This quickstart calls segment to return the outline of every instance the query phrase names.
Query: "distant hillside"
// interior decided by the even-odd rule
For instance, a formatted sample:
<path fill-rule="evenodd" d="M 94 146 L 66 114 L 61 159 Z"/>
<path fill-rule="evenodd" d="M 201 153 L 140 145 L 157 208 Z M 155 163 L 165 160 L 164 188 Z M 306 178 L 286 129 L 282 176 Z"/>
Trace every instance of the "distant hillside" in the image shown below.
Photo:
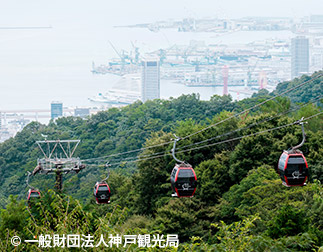
<path fill-rule="evenodd" d="M 291 102 L 294 103 L 308 102 L 311 98 L 316 97 L 318 97 L 323 94 L 323 76 L 321 76 L 321 77 L 313 81 L 308 85 L 304 85 L 304 86 L 294 91 L 287 94 L 285 95 L 290 98 Z M 311 77 L 314 77 L 318 75 L 322 75 L 323 74 L 323 70 L 313 74 L 312 76 L 303 75 L 302 77 L 292 80 L 294 81 L 288 82 L 284 82 L 277 85 L 276 90 L 272 93 L 275 94 L 279 94 L 285 91 L 286 90 L 291 88 L 311 79 Z"/>

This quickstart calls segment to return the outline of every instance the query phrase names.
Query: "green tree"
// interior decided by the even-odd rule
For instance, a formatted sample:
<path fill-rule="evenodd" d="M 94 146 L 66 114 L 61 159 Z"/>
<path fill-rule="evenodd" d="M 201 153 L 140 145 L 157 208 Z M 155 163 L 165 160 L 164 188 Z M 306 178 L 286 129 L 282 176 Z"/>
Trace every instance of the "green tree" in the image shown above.
<path fill-rule="evenodd" d="M 174 234 L 178 234 L 180 241 L 187 241 L 190 237 L 195 236 L 204 236 L 207 234 L 207 230 L 210 223 L 206 217 L 207 209 L 204 208 L 203 204 L 200 203 L 198 199 L 192 198 L 177 198 L 171 200 L 163 206 L 159 207 L 156 214 L 155 223 L 155 229 L 159 230 L 163 233 Z"/>
<path fill-rule="evenodd" d="M 0 218 L 0 238 L 2 239 L 6 239 L 7 234 L 7 230 L 11 230 L 10 231 L 14 230 L 20 234 L 23 235 L 24 233 L 24 229 L 27 223 L 27 220 L 28 214 L 26 210 L 25 202 L 23 201 L 17 201 L 17 196 L 12 196 L 12 194 L 9 198 L 9 202 L 5 209 L 1 209 Z"/>
<path fill-rule="evenodd" d="M 196 167 L 195 171 L 197 175 L 198 179 L 198 188 L 196 194 L 200 197 L 202 201 L 209 205 L 213 205 L 218 202 L 218 201 L 222 196 L 222 194 L 228 190 L 232 184 L 230 177 L 228 173 L 229 167 L 229 157 L 228 152 L 223 152 L 220 154 L 216 154 L 214 159 L 206 160 L 202 162 Z"/>
<path fill-rule="evenodd" d="M 308 221 L 305 214 L 304 210 L 296 208 L 291 205 L 285 205 L 278 210 L 276 215 L 269 223 L 268 233 L 272 238 L 276 238 L 284 236 L 292 236 L 297 235 L 300 233 L 306 232 L 308 229 Z"/>

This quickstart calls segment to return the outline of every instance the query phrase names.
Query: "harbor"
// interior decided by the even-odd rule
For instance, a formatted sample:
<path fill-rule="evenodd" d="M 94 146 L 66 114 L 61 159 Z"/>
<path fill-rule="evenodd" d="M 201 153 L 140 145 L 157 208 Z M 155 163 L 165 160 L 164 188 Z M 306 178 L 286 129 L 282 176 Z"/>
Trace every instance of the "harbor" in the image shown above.
<path fill-rule="evenodd" d="M 160 60 L 160 74 L 161 82 L 167 81 L 181 85 L 190 88 L 194 87 L 199 88 L 198 92 L 207 87 L 218 87 L 229 91 L 223 91 L 217 94 L 231 94 L 236 93 L 239 99 L 239 94 L 243 93 L 248 96 L 260 89 L 266 88 L 272 92 L 278 83 L 290 79 L 291 61 L 290 46 L 288 40 L 281 40 L 269 39 L 271 40 L 257 41 L 246 44 L 221 45 L 206 45 L 205 41 L 201 41 L 191 40 L 188 45 L 174 45 L 165 49 L 160 49 L 144 54 L 147 55 L 157 55 Z M 119 76 L 120 80 L 116 85 L 105 92 L 100 93 L 94 97 L 89 97 L 89 100 L 96 103 L 107 103 L 113 105 L 121 105 L 130 104 L 140 98 L 141 72 L 141 66 L 139 49 L 135 47 L 137 54 L 129 53 L 130 54 L 120 53 L 114 48 L 121 58 L 112 60 L 106 65 L 101 65 L 96 68 L 94 63 L 92 66 L 92 73 L 96 75 L 99 74 L 103 75 L 108 74 Z M 131 90 L 137 93 L 135 96 L 122 90 Z M 135 59 L 132 55 L 136 55 Z"/>
<path fill-rule="evenodd" d="M 271 23 L 266 19 L 271 28 L 262 27 L 255 21 L 245 21 L 244 25 L 233 25 L 236 21 L 228 19 L 225 27 L 225 21 L 195 20 L 195 29 L 178 29 L 178 25 L 185 23 L 185 20 L 174 21 L 170 27 L 150 25 L 150 29 L 146 27 L 133 26 L 113 27 L 105 23 L 96 24 L 82 31 L 69 27 L 75 31 L 74 40 L 66 40 L 67 33 L 63 26 L 57 26 L 48 30 L 24 30 L 25 37 L 21 38 L 17 31 L 2 31 L 3 35 L 11 39 L 2 41 L 0 68 L 4 88 L 0 95 L 0 107 L 2 111 L 23 110 L 27 99 L 29 109 L 47 109 L 52 100 L 61 100 L 66 107 L 103 108 L 125 106 L 141 99 L 141 65 L 142 57 L 146 55 L 157 55 L 160 60 L 160 99 L 167 99 L 185 94 L 199 93 L 201 99 L 207 100 L 214 95 L 230 94 L 235 101 L 248 97 L 262 88 L 272 91 L 279 82 L 291 79 L 291 38 L 302 34 L 309 38 L 310 59 L 309 73 L 322 69 L 323 63 L 323 56 L 322 22 L 309 17 L 294 21 L 287 26 L 285 20 L 277 29 L 273 29 L 275 20 Z M 16 133 L 29 122 L 38 120 L 43 123 L 49 123 L 50 115 L 23 113 L 13 113 L 11 119 L 4 123 L 4 114 L 2 114 L 2 123 L 1 134 L 6 138 L 12 134 L 8 128 L 13 128 Z M 43 43 L 30 42 L 28 38 L 35 38 Z M 214 29 L 201 29 L 209 23 Z M 54 37 L 61 38 L 61 41 L 54 41 Z M 98 33 L 93 33 L 92 29 L 97 29 Z M 91 38 L 86 34 L 94 34 Z M 24 89 L 24 92 L 16 92 Z M 105 29 L 106 33 L 100 32 Z M 24 51 L 23 56 L 20 50 Z"/>
<path fill-rule="evenodd" d="M 146 53 L 146 55 L 156 55 L 160 58 L 161 66 L 161 79 L 167 79 L 182 83 L 188 86 L 216 86 L 223 85 L 223 68 L 228 66 L 229 72 L 229 86 L 244 86 L 246 82 L 248 86 L 260 86 L 259 81 L 259 77 L 266 78 L 268 85 L 276 86 L 279 82 L 290 79 L 290 46 L 288 40 L 273 40 L 258 41 L 244 45 L 240 44 L 232 45 L 206 45 L 204 41 L 190 41 L 190 44 L 181 46 L 175 45 L 165 49 L 161 49 Z M 140 60 L 134 60 L 130 54 L 121 56 L 120 59 L 111 60 L 107 65 L 101 65 L 97 67 L 93 64 L 92 69 L 92 73 L 97 74 L 112 74 L 122 76 L 135 73 L 139 73 L 141 68 L 140 64 Z"/>
<path fill-rule="evenodd" d="M 158 56 L 160 60 L 160 80 L 168 80 L 189 87 L 223 87 L 228 86 L 230 92 L 242 92 L 250 95 L 257 90 L 265 88 L 272 92 L 278 83 L 291 79 L 291 60 L 292 56 L 291 49 L 291 38 L 299 35 L 308 37 L 310 42 L 310 60 L 309 73 L 322 69 L 323 63 L 323 23 L 321 16 L 310 16 L 297 20 L 286 18 L 243 18 L 234 20 L 222 19 L 186 19 L 175 21 L 158 21 L 154 23 L 138 24 L 114 27 L 118 29 L 145 29 L 156 34 L 162 34 L 169 43 L 168 33 L 189 34 L 195 34 L 197 38 L 201 37 L 206 40 L 193 39 L 184 44 L 175 43 L 168 46 L 144 52 L 141 48 L 131 41 L 131 46 L 130 50 L 118 48 L 109 41 L 111 47 L 118 58 L 110 59 L 107 64 L 97 65 L 93 61 L 91 72 L 95 74 L 111 74 L 119 76 L 130 76 L 136 74 L 140 77 L 142 55 L 151 55 Z M 263 38 L 259 36 L 252 39 L 255 34 L 260 34 L 265 31 L 274 35 Z M 248 41 L 235 38 L 245 37 L 251 35 Z"/>

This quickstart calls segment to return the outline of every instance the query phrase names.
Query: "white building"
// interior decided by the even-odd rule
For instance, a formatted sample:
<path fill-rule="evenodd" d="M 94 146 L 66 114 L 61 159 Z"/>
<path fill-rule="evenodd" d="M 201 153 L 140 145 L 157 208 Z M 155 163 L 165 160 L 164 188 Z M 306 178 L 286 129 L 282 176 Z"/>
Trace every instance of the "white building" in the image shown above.
<path fill-rule="evenodd" d="M 160 62 L 158 57 L 151 57 L 149 58 L 144 58 L 142 61 L 142 77 L 141 98 L 144 103 L 145 101 L 160 98 Z"/>

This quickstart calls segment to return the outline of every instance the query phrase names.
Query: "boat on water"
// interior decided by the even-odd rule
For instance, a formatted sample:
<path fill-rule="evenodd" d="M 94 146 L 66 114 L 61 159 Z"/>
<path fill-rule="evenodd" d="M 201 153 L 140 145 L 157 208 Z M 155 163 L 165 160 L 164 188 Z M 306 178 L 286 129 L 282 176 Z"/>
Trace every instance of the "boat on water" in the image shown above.
<path fill-rule="evenodd" d="M 141 99 L 140 88 L 140 83 L 141 79 L 139 74 L 127 74 L 129 75 L 122 76 L 120 80 L 115 84 L 113 88 L 109 90 L 105 93 L 100 93 L 94 97 L 88 98 L 91 102 L 100 103 L 102 103 L 114 105 L 127 105 Z"/>
<path fill-rule="evenodd" d="M 140 94 L 138 93 L 133 93 L 130 91 L 114 90 L 109 90 L 108 92 L 104 94 L 100 93 L 96 96 L 94 97 L 88 98 L 91 102 L 118 105 L 127 105 L 132 103 L 138 100 L 140 100 Z"/>

